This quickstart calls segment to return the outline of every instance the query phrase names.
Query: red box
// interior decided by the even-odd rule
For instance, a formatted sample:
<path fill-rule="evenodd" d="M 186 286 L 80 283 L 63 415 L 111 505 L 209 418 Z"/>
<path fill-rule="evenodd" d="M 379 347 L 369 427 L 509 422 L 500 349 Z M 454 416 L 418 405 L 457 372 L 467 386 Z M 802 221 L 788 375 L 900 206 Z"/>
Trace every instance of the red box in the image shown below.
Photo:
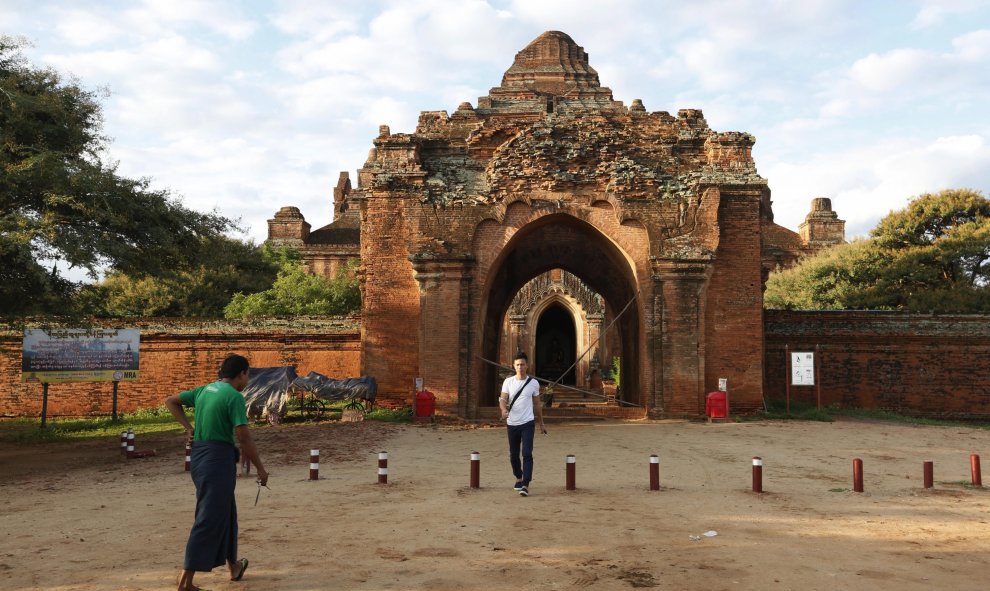
<path fill-rule="evenodd" d="M 716 392 L 711 392 L 706 395 L 706 400 L 705 409 L 706 415 L 710 418 L 727 418 L 727 400 L 725 392 L 718 391 Z"/>
<path fill-rule="evenodd" d="M 423 390 L 416 393 L 414 397 L 414 417 L 422 418 L 427 417 L 433 417 L 435 410 L 436 398 L 434 394 L 427 390 Z"/>

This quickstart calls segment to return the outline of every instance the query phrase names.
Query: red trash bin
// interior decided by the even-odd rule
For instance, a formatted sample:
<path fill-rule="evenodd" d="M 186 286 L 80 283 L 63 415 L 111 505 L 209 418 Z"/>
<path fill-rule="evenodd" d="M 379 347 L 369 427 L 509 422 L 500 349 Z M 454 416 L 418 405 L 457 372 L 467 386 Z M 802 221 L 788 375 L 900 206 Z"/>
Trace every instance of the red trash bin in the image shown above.
<path fill-rule="evenodd" d="M 707 416 L 710 418 L 727 418 L 727 404 L 726 393 L 721 391 L 707 393 L 706 400 L 705 411 Z"/>
<path fill-rule="evenodd" d="M 415 398 L 415 417 L 433 417 L 435 410 L 436 396 L 428 390 L 423 390 L 416 393 Z"/>

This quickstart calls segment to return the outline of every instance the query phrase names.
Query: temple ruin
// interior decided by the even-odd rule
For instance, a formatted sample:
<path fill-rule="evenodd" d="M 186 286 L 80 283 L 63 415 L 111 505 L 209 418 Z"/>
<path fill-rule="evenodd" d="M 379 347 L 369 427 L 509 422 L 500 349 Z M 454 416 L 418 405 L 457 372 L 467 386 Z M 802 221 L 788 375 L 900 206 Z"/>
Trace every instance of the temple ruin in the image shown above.
<path fill-rule="evenodd" d="M 649 112 L 639 99 L 626 107 L 602 86 L 586 52 L 564 33 L 550 30 L 519 52 L 500 83 L 474 105 L 464 102 L 454 111 L 423 111 L 414 133 L 394 133 L 383 125 L 354 186 L 345 172 L 334 191 L 334 222 L 314 231 L 296 207 L 283 207 L 269 222 L 269 242 L 297 247 L 311 272 L 333 275 L 346 260 L 359 259 L 363 293 L 361 368 L 379 381 L 379 397 L 409 401 L 417 376 L 437 395 L 440 408 L 466 418 L 495 417 L 500 379 L 515 349 L 528 352 L 534 374 L 585 387 L 596 370 L 608 371 L 615 359 L 621 360 L 620 404 L 651 417 L 698 416 L 704 411 L 704 395 L 727 378 L 734 413 L 762 408 L 764 377 L 763 284 L 770 271 L 844 239 L 844 227 L 826 198 L 817 198 L 799 234 L 774 223 L 768 182 L 758 174 L 751 153 L 755 138 L 746 132 L 714 132 L 698 109 Z"/>

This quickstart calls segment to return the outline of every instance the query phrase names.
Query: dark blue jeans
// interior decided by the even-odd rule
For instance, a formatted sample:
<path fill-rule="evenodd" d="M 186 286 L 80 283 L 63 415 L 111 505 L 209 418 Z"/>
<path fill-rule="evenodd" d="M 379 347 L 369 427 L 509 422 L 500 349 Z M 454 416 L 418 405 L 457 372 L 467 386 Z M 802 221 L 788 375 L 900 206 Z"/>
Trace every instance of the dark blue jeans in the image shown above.
<path fill-rule="evenodd" d="M 527 487 L 532 479 L 533 465 L 533 457 L 532 453 L 535 430 L 535 420 L 516 426 L 511 425 L 507 426 L 509 445 L 509 452 L 510 462 L 514 476 Z"/>

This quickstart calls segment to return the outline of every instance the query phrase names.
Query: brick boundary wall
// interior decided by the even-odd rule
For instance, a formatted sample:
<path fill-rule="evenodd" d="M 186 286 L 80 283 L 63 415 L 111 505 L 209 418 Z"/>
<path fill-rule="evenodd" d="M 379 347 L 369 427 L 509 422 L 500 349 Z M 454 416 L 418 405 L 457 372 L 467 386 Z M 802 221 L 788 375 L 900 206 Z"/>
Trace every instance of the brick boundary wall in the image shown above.
<path fill-rule="evenodd" d="M 818 344 L 823 404 L 851 408 L 884 409 L 917 416 L 990 419 L 990 315 L 935 316 L 886 312 L 814 311 L 802 312 L 769 310 L 764 312 L 765 341 L 764 392 L 767 399 L 784 400 L 785 344 L 793 351 L 813 351 Z M 220 361 L 229 352 L 245 353 L 256 367 L 294 365 L 301 376 L 313 370 L 335 378 L 360 376 L 361 350 L 360 319 L 305 319 L 288 321 L 202 322 L 155 320 L 103 322 L 102 326 L 141 329 L 141 380 L 119 384 L 119 411 L 159 406 L 167 395 L 213 380 Z M 20 382 L 22 328 L 0 327 L 0 417 L 40 415 L 41 385 Z M 51 384 L 49 391 L 49 416 L 109 415 L 111 405 L 111 383 Z M 791 387 L 793 401 L 815 403 L 815 387 Z"/>
<path fill-rule="evenodd" d="M 140 358 L 140 380 L 119 382 L 118 391 L 118 411 L 125 412 L 162 405 L 166 396 L 215 380 L 220 362 L 229 352 L 247 356 L 254 367 L 294 365 L 299 376 L 315 371 L 336 379 L 361 376 L 360 319 L 344 319 L 294 319 L 290 321 L 205 321 L 201 322 L 158 320 L 120 320 L 99 323 L 104 327 L 141 329 Z M 21 355 L 24 328 L 0 327 L 0 417 L 40 416 L 42 400 L 42 384 L 21 382 Z M 49 386 L 48 413 L 49 417 L 109 415 L 112 407 L 112 383 L 56 383 Z M 28 328 L 45 328 L 40 325 L 28 325 Z"/>
<path fill-rule="evenodd" d="M 768 399 L 783 400 L 785 396 L 785 344 L 793 351 L 813 351 L 818 344 L 822 404 L 850 408 L 881 409 L 916 416 L 951 418 L 990 419 L 990 315 L 926 315 L 891 312 L 839 311 L 768 311 L 764 313 L 765 337 L 764 392 Z M 816 395 L 814 386 L 791 386 L 791 399 L 814 404 Z"/>

